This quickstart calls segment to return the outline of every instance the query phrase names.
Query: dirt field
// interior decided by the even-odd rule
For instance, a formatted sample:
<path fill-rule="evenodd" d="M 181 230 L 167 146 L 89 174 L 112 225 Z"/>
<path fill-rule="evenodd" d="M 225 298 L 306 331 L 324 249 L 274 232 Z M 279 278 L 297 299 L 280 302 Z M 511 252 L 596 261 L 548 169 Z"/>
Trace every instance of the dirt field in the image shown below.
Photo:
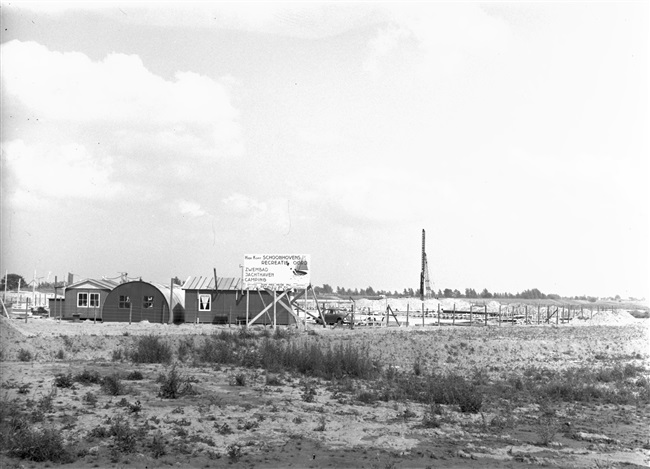
<path fill-rule="evenodd" d="M 217 355 L 208 345 L 230 344 L 217 334 L 241 334 L 236 327 L 192 325 L 60 323 L 53 320 L 0 320 L 2 425 L 1 468 L 51 467 L 60 463 L 67 467 L 321 467 L 380 468 L 473 467 L 648 467 L 650 460 L 650 322 L 603 316 L 598 322 L 559 326 L 336 328 L 309 327 L 306 331 L 252 329 L 245 342 L 232 343 L 234 355 Z M 330 379 L 286 366 L 279 368 L 245 358 L 264 340 L 285 348 L 292 346 L 299 350 L 345 351 L 357 365 L 372 363 L 372 376 L 361 377 L 348 370 Z M 174 354 L 165 363 L 137 363 L 138 343 L 152 336 Z M 34 450 L 57 435 L 60 440 L 49 453 Z M 172 376 L 176 378 L 177 393 L 165 392 Z M 430 393 L 426 398 L 412 391 L 416 387 Z"/>

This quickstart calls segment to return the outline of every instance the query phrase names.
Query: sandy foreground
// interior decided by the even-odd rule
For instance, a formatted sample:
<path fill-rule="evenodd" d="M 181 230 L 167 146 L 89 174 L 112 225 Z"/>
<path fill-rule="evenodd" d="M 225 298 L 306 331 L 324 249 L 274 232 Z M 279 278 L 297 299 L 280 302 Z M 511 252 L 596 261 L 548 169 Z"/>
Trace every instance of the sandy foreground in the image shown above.
<path fill-rule="evenodd" d="M 380 364 L 385 373 L 380 380 L 328 380 L 281 371 L 271 379 L 264 369 L 191 361 L 180 350 L 196 349 L 218 331 L 239 332 L 238 328 L 225 326 L 58 322 L 54 320 L 0 320 L 1 402 L 30 411 L 49 397 L 52 405 L 34 428 L 53 428 L 75 448 L 75 460 L 64 467 L 365 467 L 369 468 L 484 467 L 647 467 L 650 463 L 650 405 L 647 397 L 650 377 L 650 322 L 614 313 L 571 325 L 554 326 L 392 327 L 323 328 L 308 324 L 306 331 L 291 329 L 291 337 L 276 340 L 319 345 L 323 348 L 352 345 Z M 479 412 L 461 412 L 456 404 L 436 405 L 436 425 L 427 425 L 432 405 L 403 399 L 364 399 L 394 374 L 413 375 L 417 362 L 418 375 L 456 373 L 480 388 L 484 400 Z M 595 387 L 625 391 L 626 399 L 567 399 L 551 395 L 542 400 L 517 383 L 537 373 L 543 381 L 554 373 L 575 370 L 629 370 L 629 376 L 619 383 L 607 380 L 603 371 Z M 158 377 L 170 372 L 171 364 L 136 364 L 127 358 L 140 336 L 159 335 L 175 352 L 176 370 L 190 383 L 194 393 L 174 399 L 161 398 Z M 57 376 L 77 376 L 84 372 L 123 377 L 124 393 L 110 396 L 99 384 L 74 383 L 71 387 L 55 386 Z M 50 467 L 59 463 L 33 461 L 12 456 L 3 448 L 0 467 Z M 109 430 L 117 425 L 131 429 L 137 437 L 133 446 L 125 445 Z M 126 376 L 138 370 L 144 379 L 127 381 Z"/>

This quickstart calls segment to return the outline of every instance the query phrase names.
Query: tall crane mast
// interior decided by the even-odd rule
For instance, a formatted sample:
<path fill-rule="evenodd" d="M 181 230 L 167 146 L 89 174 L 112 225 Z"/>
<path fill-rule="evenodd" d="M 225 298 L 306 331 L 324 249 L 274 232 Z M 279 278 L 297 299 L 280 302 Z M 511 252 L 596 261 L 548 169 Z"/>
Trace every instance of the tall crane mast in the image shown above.
<path fill-rule="evenodd" d="M 422 301 L 426 298 L 432 298 L 432 293 L 430 283 L 430 279 L 427 259 L 425 247 L 425 231 L 426 230 L 422 229 L 422 255 L 421 260 L 422 262 L 420 280 L 420 298 Z"/>

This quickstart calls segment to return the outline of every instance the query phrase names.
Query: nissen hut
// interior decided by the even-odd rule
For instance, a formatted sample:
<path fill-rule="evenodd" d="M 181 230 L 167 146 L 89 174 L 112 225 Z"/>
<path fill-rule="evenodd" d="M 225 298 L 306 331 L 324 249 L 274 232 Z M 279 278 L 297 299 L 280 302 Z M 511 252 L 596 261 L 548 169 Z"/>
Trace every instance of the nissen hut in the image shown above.
<path fill-rule="evenodd" d="M 169 286 L 141 281 L 131 281 L 119 285 L 112 290 L 108 296 L 102 309 L 103 321 L 132 322 L 148 321 L 152 323 L 170 323 L 172 318 L 182 317 L 184 309 L 184 297 L 180 286 Z"/>
<path fill-rule="evenodd" d="M 219 324 L 245 324 L 248 310 L 248 318 L 252 319 L 266 309 L 264 313 L 251 324 L 256 325 L 273 325 L 273 307 L 274 295 L 268 291 L 252 290 L 242 290 L 242 279 L 227 277 L 218 278 L 218 283 L 215 288 L 215 277 L 188 277 L 182 288 L 185 292 L 185 313 L 184 322 L 193 322 Z M 290 304 L 290 299 L 285 296 L 274 305 L 277 325 L 292 325 L 296 323 L 295 315 Z M 277 292 L 275 296 L 280 296 L 283 292 Z"/>

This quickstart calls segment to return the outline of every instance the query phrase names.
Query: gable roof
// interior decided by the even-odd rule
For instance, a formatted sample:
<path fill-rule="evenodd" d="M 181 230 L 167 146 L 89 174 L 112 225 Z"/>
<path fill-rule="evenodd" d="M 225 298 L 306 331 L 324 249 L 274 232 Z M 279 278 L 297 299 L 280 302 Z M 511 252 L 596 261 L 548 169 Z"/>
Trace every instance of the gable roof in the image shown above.
<path fill-rule="evenodd" d="M 214 277 L 190 276 L 185 282 L 181 288 L 184 290 L 215 290 L 215 281 Z M 216 290 L 221 291 L 233 291 L 242 289 L 242 283 L 240 278 L 226 277 L 218 277 L 218 284 Z"/>
<path fill-rule="evenodd" d="M 113 289 L 120 284 L 112 280 L 104 279 L 84 279 L 79 281 L 65 287 L 67 289 L 90 288 L 109 290 L 109 291 Z"/>

